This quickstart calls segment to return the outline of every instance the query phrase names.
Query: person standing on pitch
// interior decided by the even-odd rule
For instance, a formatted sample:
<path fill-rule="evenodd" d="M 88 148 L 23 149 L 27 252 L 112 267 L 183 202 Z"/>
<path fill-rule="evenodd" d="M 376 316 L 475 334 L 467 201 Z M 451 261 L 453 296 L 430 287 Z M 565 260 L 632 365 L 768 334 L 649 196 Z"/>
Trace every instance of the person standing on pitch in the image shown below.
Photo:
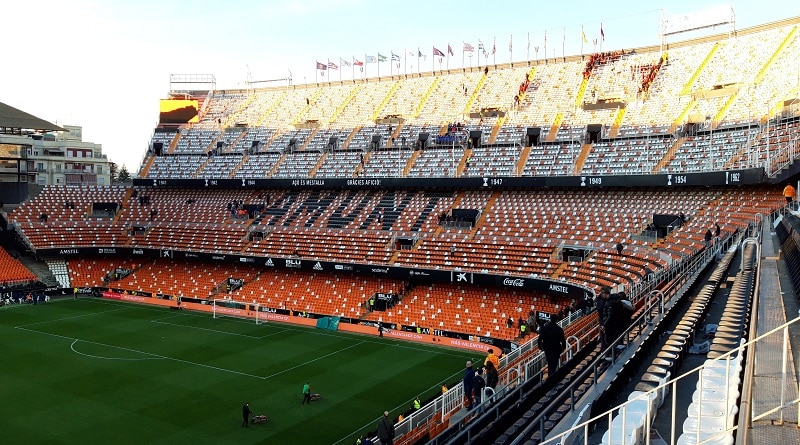
<path fill-rule="evenodd" d="M 247 402 L 246 401 L 242 408 L 243 421 L 242 426 L 243 427 L 248 427 L 249 419 L 249 418 L 252 413 L 252 412 L 249 407 L 249 403 Z"/>
<path fill-rule="evenodd" d="M 307 401 L 310 405 L 311 397 L 311 395 L 310 382 L 307 382 L 303 387 L 302 391 L 303 395 L 303 400 L 300 404 L 305 404 Z"/>

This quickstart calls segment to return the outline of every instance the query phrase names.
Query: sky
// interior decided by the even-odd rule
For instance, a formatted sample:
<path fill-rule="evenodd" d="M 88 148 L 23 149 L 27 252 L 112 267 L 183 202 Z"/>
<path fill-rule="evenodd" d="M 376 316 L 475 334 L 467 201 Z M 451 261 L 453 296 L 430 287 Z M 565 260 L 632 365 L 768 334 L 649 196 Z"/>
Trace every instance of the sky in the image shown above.
<path fill-rule="evenodd" d="M 158 120 L 159 99 L 168 97 L 171 74 L 214 74 L 217 89 L 247 88 L 250 79 L 256 87 L 285 86 L 290 75 L 294 84 L 377 76 L 379 67 L 381 75 L 459 67 L 485 65 L 487 59 L 478 48 L 482 42 L 490 63 L 505 63 L 545 58 L 554 57 L 609 50 L 659 44 L 660 17 L 675 17 L 727 5 L 733 6 L 737 30 L 800 15 L 800 1 L 776 0 L 765 4 L 751 0 L 721 2 L 700 0 L 646 1 L 479 1 L 285 0 L 192 0 L 5 0 L 0 8 L 3 17 L 0 36 L 5 48 L 0 65 L 0 101 L 56 124 L 83 126 L 83 140 L 100 144 L 110 160 L 136 174 Z M 343 63 L 380 55 L 401 57 L 399 62 L 364 64 L 365 73 Z M 697 33 L 669 37 L 670 42 L 729 30 L 727 25 Z M 316 63 L 335 63 L 340 69 L 316 71 Z M 446 55 L 450 45 L 453 57 L 433 57 L 434 47 Z M 474 53 L 463 53 L 465 41 L 476 49 Z"/>

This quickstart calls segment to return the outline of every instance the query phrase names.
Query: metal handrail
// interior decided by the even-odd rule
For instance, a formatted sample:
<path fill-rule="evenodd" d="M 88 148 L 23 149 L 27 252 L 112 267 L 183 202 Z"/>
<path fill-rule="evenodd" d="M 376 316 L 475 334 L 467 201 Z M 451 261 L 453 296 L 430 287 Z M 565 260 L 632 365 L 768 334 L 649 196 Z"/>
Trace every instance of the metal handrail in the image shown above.
<path fill-rule="evenodd" d="M 531 340 L 520 345 L 520 347 L 500 357 L 500 384 L 502 388 L 492 395 L 491 399 L 485 397 L 476 408 L 477 412 L 482 409 L 493 412 L 490 406 L 498 399 L 513 394 L 522 399 L 522 383 L 540 377 L 545 363 L 544 354 L 539 351 L 535 340 L 537 336 L 533 335 Z M 463 388 L 463 382 L 459 382 L 446 392 L 395 425 L 398 436 L 412 431 L 415 427 L 428 421 L 434 416 L 438 416 L 438 421 L 442 422 L 463 408 L 464 393 Z M 575 311 L 558 323 L 564 328 L 570 325 L 584 316 L 583 311 Z M 576 344 L 584 344 L 596 335 L 595 330 L 591 330 L 580 337 L 585 341 L 578 339 Z M 465 434 L 469 435 L 471 427 L 467 425 L 456 437 Z M 563 353 L 569 356 L 574 352 L 570 350 Z M 429 409 L 432 405 L 436 410 Z M 499 411 L 494 414 L 500 416 Z"/>
<path fill-rule="evenodd" d="M 673 297 L 686 290 L 691 281 L 690 277 L 698 275 L 708 263 L 712 261 L 716 255 L 716 249 L 706 249 L 698 255 L 666 271 L 664 278 L 669 286 L 657 292 Z M 675 299 L 661 297 L 662 302 L 657 306 L 651 304 L 632 322 L 630 326 L 613 341 L 609 341 L 609 346 L 599 354 L 602 356 L 611 355 L 613 363 L 616 359 L 614 346 L 623 338 L 630 338 L 631 332 L 636 329 L 640 330 L 645 324 L 658 323 L 665 317 L 665 310 L 674 306 Z M 537 417 L 533 418 L 525 429 L 517 435 L 510 445 L 517 445 L 531 435 L 534 430 L 538 428 L 544 436 L 544 423 L 547 414 L 562 404 L 565 398 L 561 397 L 552 401 Z M 561 391 L 562 394 L 573 394 L 574 387 L 584 382 L 592 372 L 594 382 L 596 382 L 600 374 L 599 367 L 601 363 L 595 362 L 591 367 L 586 369 L 575 377 L 572 383 Z M 578 427 L 574 427 L 556 437 L 564 437 Z M 571 410 L 575 410 L 575 400 L 571 397 Z M 649 295 L 656 289 L 648 289 Z M 584 422 L 578 426 L 588 424 Z M 639 299 L 643 298 L 640 294 Z"/>
<path fill-rule="evenodd" d="M 709 363 L 730 362 L 734 357 L 746 352 L 746 350 L 773 334 L 782 331 L 784 336 L 784 342 L 788 341 L 788 328 L 796 324 L 800 325 L 800 317 L 798 317 L 746 342 L 724 354 L 676 377 L 648 391 L 640 397 L 647 398 L 668 389 L 672 391 L 673 407 L 675 407 L 676 390 L 679 381 L 687 377 L 697 374 L 709 367 Z M 590 425 L 630 405 L 634 400 L 629 400 L 575 426 L 569 430 L 547 439 L 542 444 L 558 443 L 559 440 L 576 430 L 583 429 L 588 439 L 588 429 Z M 787 407 L 791 404 L 800 403 L 800 396 L 791 401 L 781 401 L 781 405 L 757 416 L 753 416 L 753 420 L 757 420 L 780 409 Z M 743 428 L 741 424 L 729 427 L 726 432 Z M 646 435 L 646 443 L 649 443 L 649 435 Z M 784 348 L 784 353 L 788 352 Z"/>

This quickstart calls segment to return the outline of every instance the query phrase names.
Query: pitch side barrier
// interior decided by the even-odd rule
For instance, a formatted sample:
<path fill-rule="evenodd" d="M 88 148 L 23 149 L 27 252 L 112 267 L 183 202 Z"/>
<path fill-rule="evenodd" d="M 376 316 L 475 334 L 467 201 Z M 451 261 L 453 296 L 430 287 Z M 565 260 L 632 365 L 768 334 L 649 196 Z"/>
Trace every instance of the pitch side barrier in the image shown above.
<path fill-rule="evenodd" d="M 37 249 L 36 254 L 40 257 L 69 257 L 136 258 L 162 258 L 174 260 L 195 260 L 212 263 L 217 262 L 223 263 L 244 264 L 269 268 L 294 269 L 333 273 L 362 274 L 386 277 L 417 282 L 441 282 L 467 285 L 499 287 L 507 289 L 534 292 L 581 301 L 587 296 L 593 296 L 593 290 L 571 283 L 539 277 L 520 276 L 433 269 L 323 261 L 311 259 L 255 256 L 162 249 L 123 247 L 80 247 L 78 248 L 63 248 Z"/>
<path fill-rule="evenodd" d="M 210 300 L 206 300 L 183 297 L 179 299 L 159 294 L 154 295 L 148 292 L 132 291 L 127 291 L 120 289 L 98 288 L 80 288 L 81 292 L 89 290 L 105 299 L 115 300 L 209 313 L 213 313 L 213 306 Z M 264 322 L 276 322 L 313 327 L 317 327 L 317 320 L 328 315 L 315 314 L 264 307 L 247 304 L 240 307 L 217 307 L 217 312 L 231 317 L 255 319 L 255 310 L 258 309 L 258 319 Z M 458 337 L 446 337 L 438 335 L 433 335 L 404 329 L 400 330 L 389 329 L 384 331 L 384 338 L 402 340 L 467 350 L 485 353 L 488 342 L 482 341 L 485 337 L 469 336 L 460 333 Z M 344 332 L 355 333 L 378 336 L 377 329 L 375 323 L 353 318 L 341 317 L 336 330 Z M 507 340 L 491 339 L 496 341 L 499 345 L 503 342 L 510 344 Z"/>
<path fill-rule="evenodd" d="M 139 178 L 133 179 L 133 185 L 139 187 L 172 187 L 177 188 L 210 189 L 255 188 L 295 190 L 326 189 L 501 189 L 556 187 L 684 187 L 709 186 L 735 186 L 761 184 L 767 181 L 763 169 L 753 168 L 711 172 L 638 175 L 531 176 L 509 176 L 406 178 L 390 177 L 360 178 L 325 178 L 277 179 L 256 178 L 224 179 L 175 179 L 163 178 L 143 179 Z"/>

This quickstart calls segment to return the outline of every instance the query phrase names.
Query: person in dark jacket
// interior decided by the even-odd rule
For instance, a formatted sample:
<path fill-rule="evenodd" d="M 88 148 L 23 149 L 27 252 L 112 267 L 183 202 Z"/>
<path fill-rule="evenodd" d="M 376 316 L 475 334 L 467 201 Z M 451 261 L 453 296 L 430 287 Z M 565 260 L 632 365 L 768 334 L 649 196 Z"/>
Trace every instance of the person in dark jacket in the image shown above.
<path fill-rule="evenodd" d="M 249 403 L 247 402 L 243 405 L 242 410 L 243 420 L 242 427 L 248 427 L 249 419 L 249 418 L 252 413 L 252 412 L 249 407 Z"/>
<path fill-rule="evenodd" d="M 566 342 L 563 329 L 557 323 L 558 317 L 552 314 L 550 318 L 540 329 L 538 340 L 538 346 L 545 354 L 548 364 L 548 376 L 554 375 L 559 366 L 559 360 L 561 353 L 566 349 Z"/>
<path fill-rule="evenodd" d="M 498 372 L 493 362 L 490 361 L 485 364 L 486 385 L 494 390 L 499 382 L 499 377 Z"/>
<path fill-rule="evenodd" d="M 486 385 L 486 381 L 482 375 L 480 368 L 475 374 L 473 378 L 473 392 L 476 404 L 480 404 L 482 400 L 483 396 L 484 389 Z"/>
<path fill-rule="evenodd" d="M 379 420 L 377 424 L 376 433 L 380 441 L 381 445 L 393 445 L 393 441 L 395 434 L 395 430 L 394 425 L 392 421 L 389 417 L 389 411 L 384 411 L 383 417 Z"/>
<path fill-rule="evenodd" d="M 467 360 L 463 378 L 463 387 L 464 395 L 467 399 L 467 409 L 470 410 L 473 408 L 473 398 L 474 380 L 475 372 L 472 367 L 472 363 L 471 360 Z"/>
<path fill-rule="evenodd" d="M 621 331 L 619 330 L 620 324 L 618 321 L 619 307 L 619 295 L 615 293 L 616 294 L 610 294 L 606 299 L 603 308 L 601 323 L 605 336 L 605 344 L 608 345 L 612 344 Z"/>
<path fill-rule="evenodd" d="M 603 350 L 607 347 L 608 343 L 606 341 L 605 330 L 603 322 L 604 312 L 606 303 L 610 294 L 611 289 L 608 287 L 603 287 L 600 291 L 597 298 L 595 303 L 600 324 L 600 333 L 599 338 L 601 346 Z"/>

